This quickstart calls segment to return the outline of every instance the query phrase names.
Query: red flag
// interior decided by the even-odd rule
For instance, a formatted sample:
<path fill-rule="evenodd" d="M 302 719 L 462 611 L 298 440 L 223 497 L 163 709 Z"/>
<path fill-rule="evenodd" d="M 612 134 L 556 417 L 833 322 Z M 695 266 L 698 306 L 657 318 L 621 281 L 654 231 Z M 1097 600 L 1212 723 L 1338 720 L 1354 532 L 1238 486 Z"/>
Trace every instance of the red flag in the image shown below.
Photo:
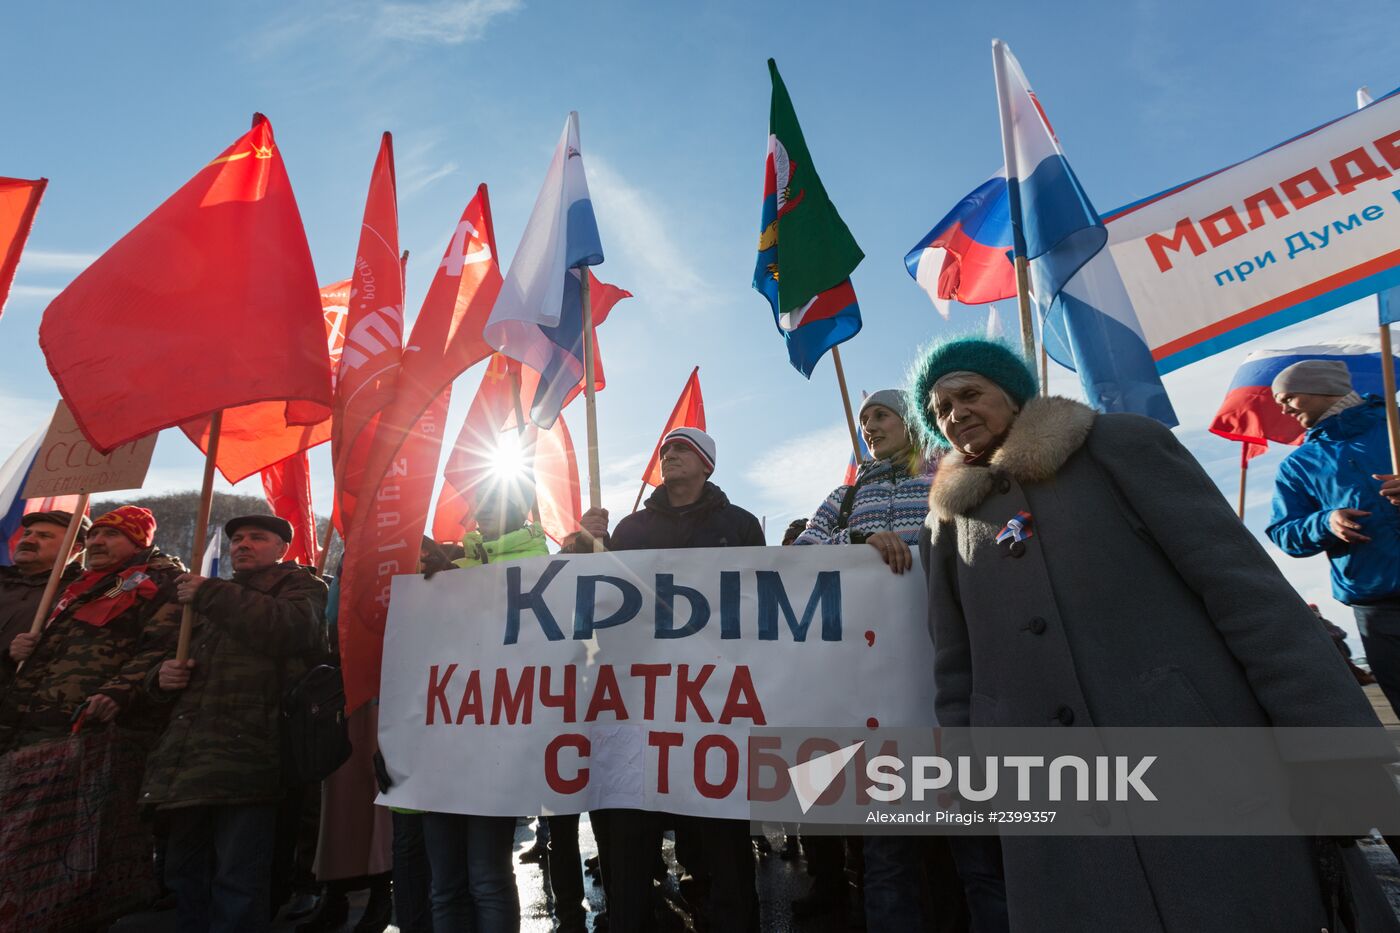
<path fill-rule="evenodd" d="M 291 186 L 269 122 L 259 113 L 250 129 L 84 271 L 46 308 L 40 327 L 40 341 L 49 369 L 83 433 L 103 453 L 144 435 L 220 410 L 262 401 L 285 400 L 283 425 L 313 424 L 327 416 L 332 399 L 323 320 L 313 263 Z"/>
<path fill-rule="evenodd" d="M 533 425 L 527 429 L 527 441 L 533 448 L 533 464 L 537 493 L 537 505 L 543 530 L 554 541 L 561 544 L 566 537 L 580 530 L 579 520 L 582 513 L 582 503 L 577 463 L 571 438 L 562 413 L 549 431 L 543 432 Z"/>
<path fill-rule="evenodd" d="M 332 449 L 336 483 L 335 522 L 342 532 L 351 524 L 354 508 L 366 485 L 364 466 L 374 434 L 365 428 L 393 402 L 403 353 L 403 316 L 405 289 L 399 246 L 395 178 L 391 135 L 385 132 L 370 181 L 353 275 L 343 352 L 338 367 L 335 386 L 336 400 Z"/>
<path fill-rule="evenodd" d="M 497 261 L 487 189 L 482 184 L 465 210 L 427 294 L 404 351 L 393 402 L 374 427 L 364 469 L 365 489 L 376 489 L 370 508 L 357 509 L 346 525 L 346 554 L 342 570 L 341 616 L 337 622 L 349 713 L 376 694 L 391 575 L 415 571 L 435 478 L 442 428 L 452 382 L 463 370 L 491 354 L 480 333 L 503 282 Z M 410 471 L 427 470 L 426 482 Z"/>
<path fill-rule="evenodd" d="M 285 404 L 278 402 L 262 402 L 225 410 L 222 420 L 216 466 L 230 483 L 236 483 L 295 454 L 330 440 L 333 420 L 328 416 L 313 425 L 288 425 L 284 416 Z M 321 287 L 320 292 L 332 375 L 341 356 L 350 288 L 349 279 Z M 205 416 L 180 425 L 181 430 L 203 452 L 207 453 L 210 418 Z"/>
<path fill-rule="evenodd" d="M 512 382 L 519 377 L 521 364 L 498 353 L 492 356 L 447 464 L 433 522 L 433 539 L 440 541 L 457 540 L 477 526 L 473 514 L 479 488 L 494 479 L 533 469 L 540 522 L 545 533 L 557 543 L 577 530 L 581 507 L 578 472 L 570 435 L 561 418 L 545 433 L 529 422 L 523 435 L 519 433 Z M 522 399 L 522 413 L 530 399 Z"/>
<path fill-rule="evenodd" d="M 28 180 L 0 177 L 0 312 L 2 312 L 18 265 L 19 259 L 33 223 L 34 217 L 47 184 L 47 179 Z"/>
<path fill-rule="evenodd" d="M 643 482 L 652 486 L 659 486 L 662 482 L 660 463 L 660 452 L 661 442 L 670 431 L 679 427 L 693 427 L 705 431 L 706 425 L 703 399 L 698 378 L 698 365 L 690 375 L 659 438 L 643 475 Z"/>
<path fill-rule="evenodd" d="M 378 694 L 383 636 L 393 575 L 417 572 L 422 534 L 426 526 L 451 390 L 450 385 L 424 412 L 393 459 L 377 493 L 356 513 L 341 569 L 341 597 L 337 628 L 348 714 Z"/>
<path fill-rule="evenodd" d="M 309 566 L 316 566 L 319 544 L 312 499 L 307 454 L 304 450 L 260 471 L 265 495 L 274 514 L 290 523 L 293 529 L 293 539 L 285 559 Z"/>
<path fill-rule="evenodd" d="M 407 426 L 465 370 L 490 356 L 494 350 L 482 340 L 482 329 L 494 305 L 502 283 L 487 189 L 483 183 L 464 211 L 428 291 L 406 347 L 395 408 L 395 422 L 401 429 Z"/>

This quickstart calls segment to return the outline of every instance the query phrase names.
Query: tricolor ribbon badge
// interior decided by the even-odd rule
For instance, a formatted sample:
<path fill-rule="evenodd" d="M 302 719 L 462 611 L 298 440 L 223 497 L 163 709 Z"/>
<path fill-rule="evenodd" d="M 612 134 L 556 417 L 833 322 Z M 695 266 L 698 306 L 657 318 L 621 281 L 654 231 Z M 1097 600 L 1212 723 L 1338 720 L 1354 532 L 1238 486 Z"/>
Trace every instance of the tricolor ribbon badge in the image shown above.
<path fill-rule="evenodd" d="M 996 543 L 1000 544 L 1008 540 L 1019 542 L 1031 537 L 1033 533 L 1031 526 L 1032 518 L 1030 512 L 1020 511 L 1006 523 L 995 538 Z"/>

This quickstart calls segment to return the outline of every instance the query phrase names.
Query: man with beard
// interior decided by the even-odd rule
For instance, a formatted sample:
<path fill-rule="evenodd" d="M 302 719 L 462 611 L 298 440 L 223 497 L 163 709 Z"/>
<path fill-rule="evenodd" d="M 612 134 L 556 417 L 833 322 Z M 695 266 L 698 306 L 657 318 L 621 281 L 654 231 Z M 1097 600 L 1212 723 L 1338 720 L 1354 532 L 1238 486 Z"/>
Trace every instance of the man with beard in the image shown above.
<path fill-rule="evenodd" d="M 176 643 L 181 612 L 175 597 L 175 579 L 184 569 L 178 559 L 162 554 L 152 543 L 157 521 L 148 509 L 125 505 L 94 520 L 86 537 L 88 569 L 62 592 L 40 634 L 18 634 L 7 649 L 10 662 L 18 669 L 0 692 L 0 750 L 66 734 L 75 718 L 100 723 L 115 722 L 136 732 L 153 733 L 161 722 L 149 705 L 138 702 L 137 691 L 146 674 Z"/>
<path fill-rule="evenodd" d="M 21 532 L 12 554 L 12 566 L 0 567 L 0 683 L 13 673 L 13 666 L 7 663 L 9 646 L 16 636 L 29 631 L 67 529 L 74 518 L 69 511 L 55 510 L 29 513 L 21 517 Z M 60 586 L 65 587 L 75 581 L 83 571 L 78 559 L 82 552 L 84 539 L 92 522 L 84 515 L 80 520 L 80 528 L 70 554 L 66 556 Z"/>

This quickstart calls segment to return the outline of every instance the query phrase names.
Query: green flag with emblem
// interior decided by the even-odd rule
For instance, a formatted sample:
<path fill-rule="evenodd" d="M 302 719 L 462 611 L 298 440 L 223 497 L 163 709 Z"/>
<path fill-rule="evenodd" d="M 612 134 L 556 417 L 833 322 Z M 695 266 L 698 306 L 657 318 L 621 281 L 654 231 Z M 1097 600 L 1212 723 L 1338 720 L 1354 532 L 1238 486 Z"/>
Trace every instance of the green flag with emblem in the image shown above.
<path fill-rule="evenodd" d="M 767 60 L 772 82 L 769 137 L 765 173 L 763 228 L 759 240 L 760 270 L 776 279 L 779 313 L 800 309 L 820 293 L 844 282 L 865 256 L 832 203 L 818 175 L 804 139 L 791 100 L 773 59 Z"/>

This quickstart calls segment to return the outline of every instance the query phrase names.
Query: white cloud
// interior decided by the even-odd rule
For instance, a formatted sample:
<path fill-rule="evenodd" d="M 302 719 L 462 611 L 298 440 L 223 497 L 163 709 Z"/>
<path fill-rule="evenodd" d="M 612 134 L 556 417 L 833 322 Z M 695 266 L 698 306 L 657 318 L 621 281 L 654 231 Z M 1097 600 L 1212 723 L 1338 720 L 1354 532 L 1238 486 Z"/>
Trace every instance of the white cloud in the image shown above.
<path fill-rule="evenodd" d="M 697 252 L 683 248 L 674 238 L 662 198 L 631 184 L 604 159 L 589 153 L 587 167 L 591 196 L 602 236 L 610 254 L 624 258 L 633 280 L 618 283 L 630 290 L 649 307 L 671 313 L 680 308 L 695 308 L 707 303 L 710 292 L 697 272 Z"/>
<path fill-rule="evenodd" d="M 455 161 L 449 161 L 433 169 L 419 168 L 411 173 L 405 173 L 400 185 L 400 190 L 405 194 L 413 194 L 424 189 L 433 183 L 456 172 L 460 166 Z"/>
<path fill-rule="evenodd" d="M 851 452 L 849 433 L 844 424 L 836 425 L 784 441 L 760 456 L 747 470 L 745 477 L 760 493 L 759 510 L 769 518 L 771 527 L 781 528 L 794 518 L 811 516 L 825 498 L 842 481 L 838 466 L 848 462 Z"/>
<path fill-rule="evenodd" d="M 22 253 L 20 267 L 26 272 L 76 272 L 84 270 L 98 258 L 96 254 L 28 249 Z"/>
<path fill-rule="evenodd" d="M 58 295 L 62 289 L 56 286 L 13 285 L 9 294 L 13 297 L 18 297 L 44 299 L 50 299 Z"/>
<path fill-rule="evenodd" d="M 452 45 L 480 39 L 492 21 L 500 15 L 514 12 L 523 6 L 522 0 L 440 0 L 427 3 L 384 3 L 377 9 L 376 27 L 385 37 L 412 41 L 435 42 Z"/>

